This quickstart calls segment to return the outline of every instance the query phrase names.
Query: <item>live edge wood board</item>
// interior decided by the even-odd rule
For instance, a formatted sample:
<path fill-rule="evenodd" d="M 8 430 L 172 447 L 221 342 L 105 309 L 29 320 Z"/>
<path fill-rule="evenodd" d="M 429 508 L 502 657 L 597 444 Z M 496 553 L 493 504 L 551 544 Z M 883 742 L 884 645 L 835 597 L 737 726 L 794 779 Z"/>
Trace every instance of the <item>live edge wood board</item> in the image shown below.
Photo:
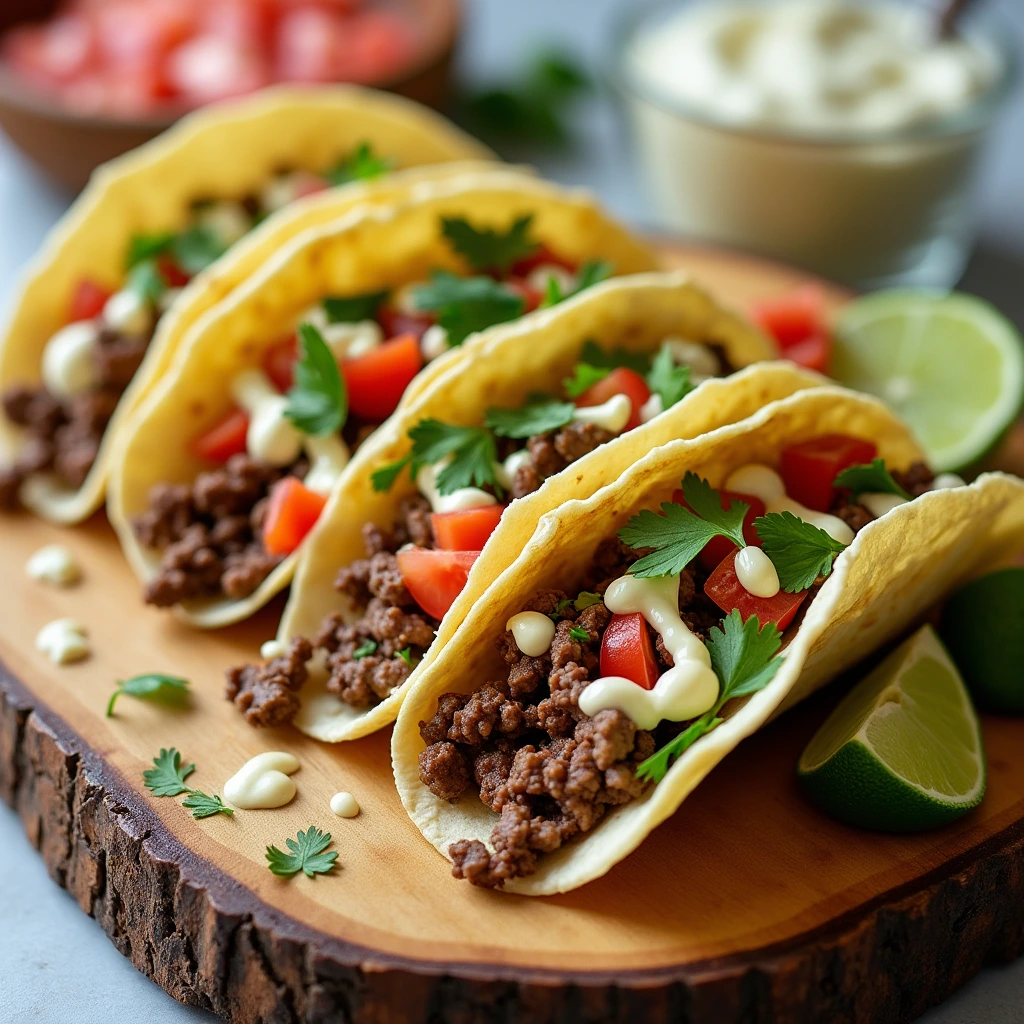
<path fill-rule="evenodd" d="M 135 965 L 178 999 L 237 1022 L 473 1022 L 477 1021 L 758 1022 L 894 1022 L 911 1020 L 989 963 L 1024 952 L 1024 721 L 984 719 L 991 782 L 983 807 L 953 826 L 921 836 L 885 837 L 848 829 L 821 816 L 801 798 L 792 771 L 799 752 L 835 699 L 829 692 L 780 720 L 729 757 L 674 816 L 608 876 L 566 896 L 537 900 L 481 892 L 455 880 L 405 816 L 391 783 L 387 733 L 329 748 L 288 729 L 254 732 L 222 698 L 222 671 L 273 635 L 280 604 L 240 628 L 201 635 L 140 604 L 136 585 L 102 516 L 76 531 L 63 531 L 21 516 L 0 525 L 0 793 L 16 809 L 55 880 L 70 891 Z M 301 761 L 298 796 L 289 807 L 194 822 L 176 799 L 152 799 L 140 776 L 160 747 L 173 745 L 198 765 L 191 784 L 212 793 L 253 753 L 290 749 Z M 720 252 L 665 247 L 667 262 L 686 265 L 725 300 L 739 304 L 794 284 L 794 273 Z M 341 869 L 328 878 L 279 880 L 264 867 L 264 849 L 312 823 L 332 832 Z M 194 681 L 189 709 L 174 712 L 126 697 L 112 720 L 102 717 L 114 680 L 147 671 L 170 671 Z M 79 665 L 56 668 L 32 647 L 39 626 L 65 614 L 81 618 L 89 628 L 95 654 Z M 29 552 L 55 539 L 72 546 L 84 566 L 85 582 L 61 592 L 26 580 L 23 566 Z M 363 810 L 355 820 L 337 819 L 327 801 L 340 788 L 354 792 Z M 1021 468 L 1019 436 L 999 455 L 1004 466 Z"/>

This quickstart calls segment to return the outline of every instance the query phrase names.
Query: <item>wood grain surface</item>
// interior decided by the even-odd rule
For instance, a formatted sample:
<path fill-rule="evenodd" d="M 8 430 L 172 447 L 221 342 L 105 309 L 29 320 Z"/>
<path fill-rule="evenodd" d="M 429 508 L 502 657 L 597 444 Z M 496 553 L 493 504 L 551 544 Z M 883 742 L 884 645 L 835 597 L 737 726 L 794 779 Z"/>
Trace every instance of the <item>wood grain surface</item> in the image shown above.
<path fill-rule="evenodd" d="M 878 836 L 846 828 L 819 815 L 801 796 L 792 775 L 796 757 L 834 701 L 834 690 L 781 719 L 730 756 L 671 819 L 605 878 L 564 896 L 535 900 L 479 891 L 449 878 L 448 867 L 407 820 L 391 783 L 387 733 L 333 748 L 289 730 L 252 731 L 222 697 L 223 668 L 250 657 L 274 631 L 280 603 L 246 624 L 215 634 L 199 634 L 140 604 L 136 585 L 102 517 L 69 532 L 21 516 L 0 525 L 0 659 L 0 794 L 17 809 L 55 879 L 69 890 L 135 964 L 181 1001 L 210 1008 L 230 1021 L 445 1021 L 536 1020 L 852 1022 L 910 1020 L 991 961 L 1024 951 L 1024 722 L 985 718 L 991 787 L 982 807 L 951 827 L 916 837 Z M 248 757 L 265 750 L 290 750 L 299 758 L 298 797 L 286 808 L 194 821 L 176 798 L 152 799 L 140 776 L 160 748 L 173 745 L 198 766 L 189 784 L 215 793 Z M 724 299 L 740 305 L 794 282 L 791 272 L 718 252 L 672 251 Z M 264 848 L 312 824 L 332 832 L 341 867 L 329 877 L 280 880 L 265 869 Z M 190 705 L 179 711 L 123 697 L 112 720 L 102 716 L 115 680 L 151 670 L 185 675 L 194 682 Z M 66 615 L 87 625 L 95 653 L 81 664 L 55 668 L 32 644 L 40 625 Z M 63 592 L 26 580 L 23 563 L 34 549 L 57 540 L 72 547 L 85 569 L 81 585 Z M 355 793 L 363 812 L 351 821 L 334 817 L 327 802 L 341 788 Z M 1024 445 L 1016 435 L 999 458 L 1016 465 Z"/>

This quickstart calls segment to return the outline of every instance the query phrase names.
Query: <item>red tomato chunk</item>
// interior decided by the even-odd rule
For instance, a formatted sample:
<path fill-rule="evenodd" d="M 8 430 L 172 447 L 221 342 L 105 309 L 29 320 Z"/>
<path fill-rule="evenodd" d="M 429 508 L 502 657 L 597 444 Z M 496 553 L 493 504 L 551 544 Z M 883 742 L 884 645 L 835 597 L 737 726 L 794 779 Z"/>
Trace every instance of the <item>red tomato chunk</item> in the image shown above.
<path fill-rule="evenodd" d="M 72 296 L 68 317 L 68 322 L 74 322 L 94 319 L 101 314 L 106 303 L 114 292 L 88 278 L 83 278 L 78 283 Z"/>
<path fill-rule="evenodd" d="M 602 637 L 600 656 L 600 676 L 617 676 L 629 679 L 646 690 L 653 689 L 660 674 L 646 622 L 640 613 L 613 615 Z"/>
<path fill-rule="evenodd" d="M 435 539 L 439 548 L 450 551 L 476 551 L 482 549 L 484 545 L 497 526 L 504 510 L 504 506 L 496 504 L 463 510 L 431 514 L 431 521 Z"/>
<path fill-rule="evenodd" d="M 353 414 L 370 423 L 382 423 L 396 408 L 406 388 L 423 367 L 423 360 L 417 339 L 411 333 L 391 340 L 359 357 L 342 361 L 341 368 L 347 386 L 350 408 Z"/>
<path fill-rule="evenodd" d="M 643 377 L 629 368 L 620 366 L 582 393 L 576 400 L 577 407 L 589 407 L 603 404 L 616 395 L 623 394 L 630 400 L 632 409 L 631 416 L 624 428 L 624 432 L 632 429 L 640 424 L 640 410 L 650 397 L 651 393 Z"/>
<path fill-rule="evenodd" d="M 813 510 L 826 513 L 836 497 L 833 482 L 840 471 L 852 465 L 869 463 L 877 454 L 877 449 L 872 442 L 846 435 L 834 434 L 816 438 L 786 447 L 781 454 L 781 472 L 788 496 Z"/>
<path fill-rule="evenodd" d="M 449 551 L 418 548 L 410 548 L 397 553 L 397 563 L 407 590 L 420 607 L 429 615 L 438 620 L 442 619 L 464 588 L 470 571 L 480 552 L 476 551 Z"/>
<path fill-rule="evenodd" d="M 732 551 L 721 563 L 708 578 L 704 587 L 705 592 L 726 614 L 737 608 L 744 620 L 755 614 L 761 626 L 773 621 L 781 631 L 791 623 L 797 611 L 807 596 L 808 591 L 791 594 L 781 590 L 773 598 L 759 598 L 749 593 L 740 583 L 735 570 L 736 551 Z"/>
<path fill-rule="evenodd" d="M 197 457 L 219 463 L 226 463 L 231 456 L 246 452 L 246 438 L 249 422 L 247 414 L 242 409 L 236 409 L 203 434 L 192 441 L 192 451 Z"/>
<path fill-rule="evenodd" d="M 326 495 L 310 490 L 295 476 L 287 476 L 278 482 L 272 490 L 263 529 L 263 540 L 266 551 L 271 554 L 289 554 L 295 551 L 316 523 L 327 501 Z"/>

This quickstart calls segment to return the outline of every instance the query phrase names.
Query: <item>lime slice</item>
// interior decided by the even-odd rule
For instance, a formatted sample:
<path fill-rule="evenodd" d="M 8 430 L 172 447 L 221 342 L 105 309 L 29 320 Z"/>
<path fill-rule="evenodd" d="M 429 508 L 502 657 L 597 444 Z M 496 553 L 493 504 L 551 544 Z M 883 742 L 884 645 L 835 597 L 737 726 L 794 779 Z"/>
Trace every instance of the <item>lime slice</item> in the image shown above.
<path fill-rule="evenodd" d="M 1024 673 L 1020 670 L 1024 662 L 1024 568 L 1008 568 L 974 580 L 952 596 L 944 608 L 940 628 L 942 638 L 958 666 L 973 697 L 982 708 L 1005 714 L 1024 714 Z"/>
<path fill-rule="evenodd" d="M 954 471 L 970 465 L 988 451 L 1019 413 L 1024 397 L 1024 342 L 1011 323 L 987 303 L 967 295 L 896 290 L 880 292 L 852 302 L 839 314 L 831 372 L 844 386 L 878 395 L 909 423 L 927 452 L 932 466 L 939 471 Z"/>
<path fill-rule="evenodd" d="M 830 815 L 859 827 L 888 832 L 910 832 L 933 828 L 959 817 L 980 803 L 986 789 L 986 772 L 980 727 L 957 669 L 930 626 L 924 626 L 895 650 L 843 699 L 806 747 L 798 764 L 798 774 L 809 795 Z"/>

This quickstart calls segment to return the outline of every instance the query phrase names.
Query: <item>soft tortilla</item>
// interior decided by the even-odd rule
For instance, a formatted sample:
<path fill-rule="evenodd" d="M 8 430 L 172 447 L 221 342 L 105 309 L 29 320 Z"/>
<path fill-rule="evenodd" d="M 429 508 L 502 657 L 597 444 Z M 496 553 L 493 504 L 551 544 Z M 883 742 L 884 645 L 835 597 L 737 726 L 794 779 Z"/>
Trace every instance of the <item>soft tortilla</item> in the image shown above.
<path fill-rule="evenodd" d="M 188 441 L 215 423 L 233 407 L 228 381 L 246 366 L 259 366 L 264 352 L 293 331 L 297 317 L 326 295 L 363 293 L 426 279 L 433 268 L 462 269 L 439 230 L 442 216 L 466 216 L 475 224 L 506 228 L 519 215 L 533 213 L 533 234 L 570 260 L 607 259 L 623 274 L 652 269 L 656 263 L 650 251 L 618 224 L 608 218 L 589 194 L 565 190 L 510 171 L 474 175 L 414 186 L 409 203 L 397 207 L 355 210 L 328 224 L 307 229 L 280 250 L 221 303 L 196 321 L 172 365 L 120 433 L 111 465 L 108 511 L 130 562 L 142 582 L 156 573 L 160 555 L 137 544 L 129 521 L 145 509 L 150 488 L 158 482 L 190 482 L 207 466 L 190 453 Z M 224 599 L 190 602 L 177 608 L 182 618 L 199 627 L 219 627 L 248 617 L 290 582 L 296 559 L 293 555 L 278 566 L 255 593 L 240 601 Z M 485 332 L 428 364 L 409 388 L 404 401 L 451 368 L 468 368 Z"/>
<path fill-rule="evenodd" d="M 539 859 L 538 873 L 506 884 L 506 891 L 534 896 L 568 891 L 601 876 L 638 846 L 742 739 L 917 621 L 925 610 L 960 581 L 1003 560 L 1024 545 L 1024 482 L 1003 473 L 988 473 L 968 487 L 931 492 L 868 525 L 836 560 L 834 570 L 814 599 L 786 651 L 784 664 L 766 689 L 726 708 L 726 721 L 676 760 L 665 779 L 640 798 L 610 812 L 597 828 Z M 667 500 L 687 469 L 720 486 L 731 470 L 752 461 L 776 465 L 781 446 L 835 431 L 872 439 L 889 465 L 902 469 L 923 454 L 905 426 L 878 401 L 833 386 L 803 391 L 768 406 L 753 416 L 692 441 L 677 441 L 649 453 L 615 484 L 582 501 L 570 501 L 543 517 L 521 554 L 481 597 L 456 634 L 407 695 L 393 732 L 392 753 L 397 785 L 407 811 L 426 838 L 445 856 L 450 842 L 465 838 L 487 841 L 497 816 L 473 797 L 452 805 L 437 798 L 419 781 L 417 757 L 424 746 L 417 725 L 434 714 L 439 695 L 448 691 L 469 692 L 508 673 L 494 646 L 507 621 L 536 590 L 547 588 L 571 589 L 602 540 L 613 535 L 635 511 Z"/>
<path fill-rule="evenodd" d="M 353 86 L 320 87 L 282 86 L 190 115 L 157 139 L 99 168 L 85 191 L 49 235 L 40 254 L 27 269 L 20 297 L 0 341 L 0 392 L 12 384 L 39 382 L 43 347 L 63 322 L 74 286 L 84 275 L 118 288 L 124 283 L 127 243 L 134 234 L 177 228 L 186 220 L 190 203 L 198 197 L 237 198 L 258 189 L 281 165 L 318 169 L 365 140 L 380 153 L 394 157 L 402 170 L 377 182 L 358 183 L 311 196 L 271 217 L 232 248 L 226 257 L 196 277 L 161 320 L 143 363 L 120 402 L 89 477 L 78 491 L 61 487 L 52 476 L 36 476 L 22 494 L 26 503 L 39 515 L 67 525 L 87 518 L 102 503 L 114 437 L 128 415 L 161 377 L 190 326 L 292 237 L 313 225 L 332 220 L 361 203 L 391 204 L 404 198 L 414 183 L 483 169 L 494 154 L 435 113 L 399 97 Z M 0 416 L 0 458 L 13 458 L 20 441 L 20 431 Z M 447 167 L 450 161 L 479 161 Z"/>
<path fill-rule="evenodd" d="M 404 698 L 489 585 L 520 552 L 533 533 L 540 517 L 571 498 L 584 498 L 617 479 L 652 449 L 680 437 L 692 438 L 721 425 L 747 417 L 767 403 L 803 388 L 821 386 L 825 378 L 785 362 L 761 362 L 775 355 L 770 342 L 738 318 L 719 307 L 682 273 L 647 273 L 609 281 L 565 303 L 520 322 L 493 329 L 474 349 L 472 372 L 452 368 L 390 421 L 357 453 L 304 549 L 278 637 L 315 636 L 325 615 L 333 611 L 353 613 L 332 585 L 338 570 L 365 556 L 361 528 L 368 521 L 389 529 L 397 517 L 401 499 L 418 491 L 405 472 L 386 494 L 373 491 L 371 472 L 408 454 L 408 429 L 431 416 L 456 425 L 480 425 L 489 405 L 516 407 L 534 392 L 555 393 L 576 362 L 583 342 L 590 339 L 607 349 L 621 347 L 650 354 L 668 336 L 719 342 L 732 365 L 746 368 L 727 377 L 707 380 L 669 411 L 577 461 L 530 496 L 511 503 L 475 565 L 465 589 L 442 622 L 437 639 L 405 683 L 374 708 L 355 709 L 324 690 L 322 677 L 315 675 L 301 691 L 303 706 L 295 720 L 296 727 L 322 741 L 335 742 L 361 737 L 393 721 Z"/>

